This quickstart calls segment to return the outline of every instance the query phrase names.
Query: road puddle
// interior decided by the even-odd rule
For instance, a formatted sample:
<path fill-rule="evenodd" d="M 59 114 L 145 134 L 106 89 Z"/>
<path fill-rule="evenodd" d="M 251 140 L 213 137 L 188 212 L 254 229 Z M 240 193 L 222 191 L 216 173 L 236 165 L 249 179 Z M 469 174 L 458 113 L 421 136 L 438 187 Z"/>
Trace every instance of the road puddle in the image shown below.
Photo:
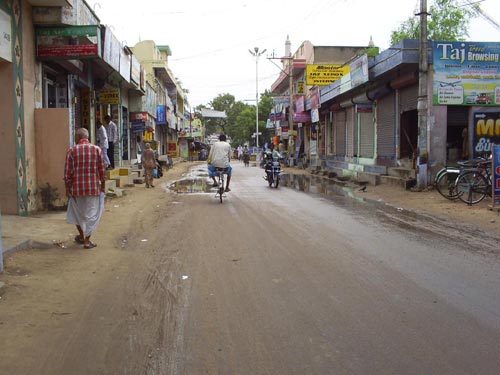
<path fill-rule="evenodd" d="M 320 195 L 327 198 L 333 198 L 341 196 L 353 198 L 359 201 L 364 201 L 364 199 L 355 195 L 353 192 L 353 187 L 349 185 L 344 181 L 318 176 L 301 174 L 294 175 L 293 174 L 283 174 L 281 177 L 282 186 L 288 187 L 297 190 L 307 193 Z M 360 187 L 354 187 L 355 188 L 362 188 Z"/>
<path fill-rule="evenodd" d="M 208 173 L 206 168 L 197 168 L 189 171 L 182 179 L 174 181 L 166 187 L 169 190 L 180 194 L 207 193 L 212 192 L 213 190 L 211 181 L 208 177 Z"/>

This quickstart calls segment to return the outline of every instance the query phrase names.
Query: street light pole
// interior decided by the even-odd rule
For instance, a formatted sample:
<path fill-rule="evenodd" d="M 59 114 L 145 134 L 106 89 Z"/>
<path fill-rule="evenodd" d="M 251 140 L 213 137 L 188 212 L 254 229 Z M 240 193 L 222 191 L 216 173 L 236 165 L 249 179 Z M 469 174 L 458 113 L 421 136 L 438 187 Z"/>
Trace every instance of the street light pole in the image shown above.
<path fill-rule="evenodd" d="M 266 52 L 266 49 L 263 50 L 259 52 L 259 48 L 258 47 L 254 47 L 254 51 L 253 51 L 249 49 L 250 54 L 252 54 L 256 59 L 256 100 L 255 98 L 256 104 L 256 146 L 258 149 L 259 145 L 259 132 L 258 119 L 259 115 L 258 102 L 258 60 L 260 56 Z"/>

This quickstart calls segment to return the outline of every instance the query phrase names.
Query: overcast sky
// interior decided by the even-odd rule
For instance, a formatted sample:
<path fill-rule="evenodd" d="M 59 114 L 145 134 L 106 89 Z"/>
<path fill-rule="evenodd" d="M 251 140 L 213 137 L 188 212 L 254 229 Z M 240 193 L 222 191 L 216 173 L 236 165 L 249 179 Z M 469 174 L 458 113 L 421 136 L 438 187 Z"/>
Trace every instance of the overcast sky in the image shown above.
<path fill-rule="evenodd" d="M 154 40 L 157 45 L 168 45 L 173 53 L 169 58 L 169 66 L 184 88 L 189 90 L 188 99 L 191 106 L 206 105 L 220 94 L 230 93 L 238 100 L 256 100 L 256 60 L 248 50 L 258 46 L 260 50 L 267 50 L 260 58 L 258 64 L 258 85 L 259 93 L 269 89 L 280 73 L 280 61 L 267 59 L 274 53 L 276 57 L 284 56 L 285 40 L 289 34 L 293 54 L 305 39 L 317 46 L 366 46 L 372 36 L 375 45 L 383 50 L 389 47 L 390 33 L 419 9 L 420 0 L 253 0 L 185 0 L 176 2 L 152 0 L 87 0 L 103 24 L 110 25 L 116 37 L 129 46 L 143 40 Z M 500 41 L 500 31 L 481 17 L 472 21 L 469 31 L 471 41 Z M 483 0 L 480 7 L 500 25 L 500 0 Z M 429 7 L 433 0 L 427 0 Z"/>

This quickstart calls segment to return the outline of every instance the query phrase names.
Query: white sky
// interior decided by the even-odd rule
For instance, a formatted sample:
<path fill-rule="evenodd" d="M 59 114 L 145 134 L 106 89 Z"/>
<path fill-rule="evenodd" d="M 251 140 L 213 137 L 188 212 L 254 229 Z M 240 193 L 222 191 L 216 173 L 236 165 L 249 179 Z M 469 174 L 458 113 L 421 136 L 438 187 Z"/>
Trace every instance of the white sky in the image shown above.
<path fill-rule="evenodd" d="M 258 64 L 258 93 L 270 88 L 281 72 L 268 58 L 274 50 L 276 57 L 284 56 L 286 38 L 289 34 L 293 54 L 305 39 L 317 46 L 367 46 L 371 35 L 375 44 L 383 50 L 389 47 L 390 33 L 419 9 L 420 0 L 221 0 L 188 0 L 178 1 L 146 0 L 87 0 L 103 24 L 111 26 L 116 37 L 130 47 L 142 40 L 154 40 L 157 45 L 168 45 L 173 53 L 169 58 L 169 66 L 184 88 L 189 90 L 188 99 L 191 106 L 206 105 L 220 94 L 230 93 L 238 100 L 256 100 L 256 60 L 247 50 L 257 47 L 268 51 L 260 57 Z M 500 31 L 482 18 L 477 18 L 472 21 L 469 31 L 471 41 L 500 41 Z M 500 0 L 483 0 L 480 7 L 500 25 Z M 280 60 L 273 60 L 277 65 L 281 66 Z M 433 0 L 428 0 L 428 8 Z"/>

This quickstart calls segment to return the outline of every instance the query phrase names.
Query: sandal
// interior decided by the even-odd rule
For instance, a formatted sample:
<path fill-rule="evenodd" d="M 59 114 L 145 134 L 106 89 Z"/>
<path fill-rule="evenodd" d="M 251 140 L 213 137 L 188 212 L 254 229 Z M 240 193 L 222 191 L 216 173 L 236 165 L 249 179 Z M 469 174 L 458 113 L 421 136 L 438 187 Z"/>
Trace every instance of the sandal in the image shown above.
<path fill-rule="evenodd" d="M 84 240 L 78 235 L 76 237 L 75 235 L 74 241 L 79 244 L 84 244 Z"/>
<path fill-rule="evenodd" d="M 93 243 L 94 242 L 89 241 L 89 245 L 84 245 L 85 250 L 86 249 L 89 249 L 97 247 L 97 244 Z"/>

